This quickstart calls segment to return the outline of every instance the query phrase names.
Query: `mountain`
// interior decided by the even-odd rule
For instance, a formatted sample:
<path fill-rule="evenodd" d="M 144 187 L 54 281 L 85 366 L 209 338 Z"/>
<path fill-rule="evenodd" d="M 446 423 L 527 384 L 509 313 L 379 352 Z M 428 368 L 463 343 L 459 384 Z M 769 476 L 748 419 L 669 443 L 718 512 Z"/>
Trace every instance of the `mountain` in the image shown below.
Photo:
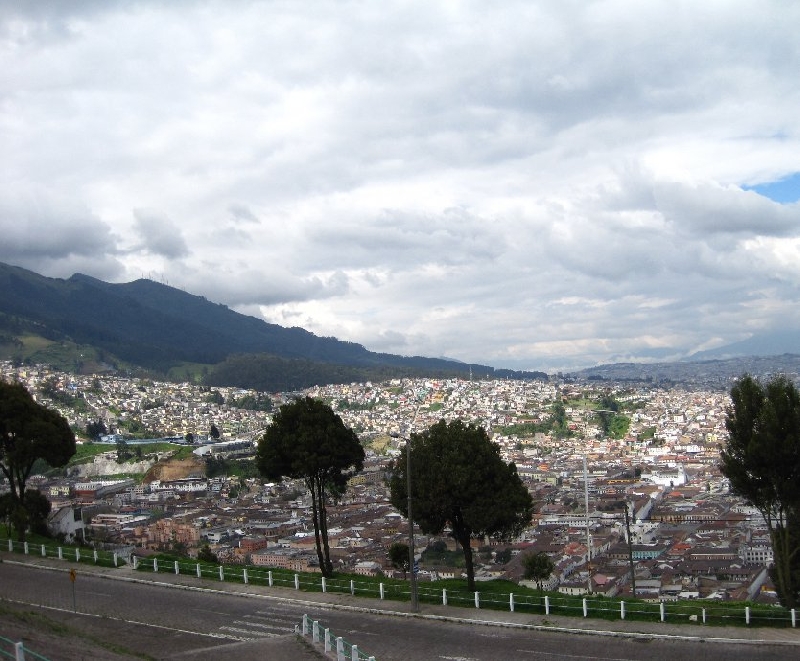
<path fill-rule="evenodd" d="M 67 340 L 99 349 L 109 361 L 117 360 L 163 373 L 182 363 L 198 363 L 215 367 L 207 371 L 209 381 L 217 380 L 216 385 L 237 385 L 253 387 L 256 369 L 285 374 L 281 386 L 291 374 L 292 389 L 316 384 L 408 375 L 466 375 L 470 370 L 500 378 L 547 378 L 543 373 L 519 372 L 437 358 L 411 357 L 371 352 L 359 344 L 316 335 L 301 328 L 287 328 L 236 312 L 223 305 L 150 280 L 143 279 L 121 284 L 109 283 L 78 273 L 67 279 L 49 278 L 18 267 L 0 263 L 0 320 L 6 344 L 20 341 L 14 334 L 24 330 L 52 340 Z M 288 389 L 263 387 L 273 384 L 268 377 L 259 389 Z M 242 370 L 251 373 L 247 379 L 236 377 Z"/>
<path fill-rule="evenodd" d="M 748 356 L 772 356 L 784 354 L 793 354 L 800 353 L 800 331 L 792 330 L 785 330 L 757 335 L 745 340 L 733 343 L 714 349 L 697 352 L 691 356 L 689 360 L 723 359 Z"/>

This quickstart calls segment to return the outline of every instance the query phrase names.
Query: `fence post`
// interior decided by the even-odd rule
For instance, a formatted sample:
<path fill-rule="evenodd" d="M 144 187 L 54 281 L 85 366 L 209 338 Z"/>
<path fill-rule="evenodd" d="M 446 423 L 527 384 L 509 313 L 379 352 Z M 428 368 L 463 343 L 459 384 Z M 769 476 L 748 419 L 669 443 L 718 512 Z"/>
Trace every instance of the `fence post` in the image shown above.
<path fill-rule="evenodd" d="M 24 553 L 25 554 L 27 555 L 29 552 L 29 545 L 27 541 L 25 541 L 23 545 Z"/>
<path fill-rule="evenodd" d="M 197 578 L 201 578 L 202 574 L 201 569 L 201 567 L 199 563 L 197 563 L 196 566 L 196 572 Z"/>
<path fill-rule="evenodd" d="M 662 622 L 664 622 L 666 613 L 665 612 L 665 604 L 662 600 L 660 603 L 660 618 Z"/>
<path fill-rule="evenodd" d="M 295 589 L 298 590 L 300 589 L 299 582 L 299 575 L 295 573 L 294 577 Z"/>
<path fill-rule="evenodd" d="M 80 562 L 80 551 L 76 546 L 75 552 L 76 562 Z"/>
<path fill-rule="evenodd" d="M 479 593 L 477 590 L 474 595 L 475 608 L 478 609 L 480 608 L 480 602 Z"/>
<path fill-rule="evenodd" d="M 796 628 L 796 611 L 793 607 L 793 609 L 791 609 L 791 624 L 792 628 Z"/>
<path fill-rule="evenodd" d="M 24 661 L 25 657 L 24 656 L 24 649 L 23 642 L 18 642 L 14 644 L 15 661 Z"/>
<path fill-rule="evenodd" d="M 514 612 L 514 606 L 515 608 L 514 601 L 514 597 L 513 593 L 509 593 L 509 602 L 510 612 Z"/>
<path fill-rule="evenodd" d="M 248 584 L 248 573 L 247 568 L 244 568 L 243 571 L 243 580 L 244 584 Z"/>
<path fill-rule="evenodd" d="M 327 655 L 331 650 L 331 637 L 329 628 L 324 628 L 324 650 Z"/>
<path fill-rule="evenodd" d="M 336 655 L 337 661 L 345 661 L 344 652 L 344 640 L 340 637 L 336 637 Z"/>
<path fill-rule="evenodd" d="M 154 572 L 158 572 L 158 562 L 157 558 L 154 558 L 153 561 L 153 570 Z"/>
<path fill-rule="evenodd" d="M 177 560 L 175 560 L 174 563 L 174 572 L 176 575 L 180 573 L 179 566 L 179 564 Z"/>
<path fill-rule="evenodd" d="M 750 623 L 750 607 L 746 605 L 745 610 L 745 621 L 748 626 Z"/>
<path fill-rule="evenodd" d="M 118 556 L 116 552 L 114 552 L 113 555 L 113 561 L 114 567 L 117 567 L 118 565 Z"/>
<path fill-rule="evenodd" d="M 323 594 L 324 593 L 326 593 L 327 589 L 326 578 L 323 576 L 321 580 L 321 585 Z"/>
<path fill-rule="evenodd" d="M 588 617 L 588 603 L 586 598 L 584 597 L 582 601 L 583 612 L 583 616 L 584 618 Z"/>
<path fill-rule="evenodd" d="M 379 585 L 380 599 L 383 600 L 384 598 L 384 584 L 381 582 Z"/>
<path fill-rule="evenodd" d="M 620 601 L 620 616 L 623 621 L 625 618 L 625 605 L 624 601 Z"/>
<path fill-rule="evenodd" d="M 702 618 L 703 624 L 706 624 L 706 610 L 704 607 L 702 610 Z"/>
<path fill-rule="evenodd" d="M 93 554 L 94 563 L 97 564 L 98 560 L 98 553 L 96 549 L 94 549 Z"/>
<path fill-rule="evenodd" d="M 319 641 L 319 622 L 315 620 L 312 624 L 312 639 L 314 643 L 320 642 Z"/>
<path fill-rule="evenodd" d="M 220 581 L 224 581 L 224 569 L 222 565 L 220 565 L 219 568 L 219 579 Z"/>
<path fill-rule="evenodd" d="M 307 614 L 303 614 L 302 627 L 302 632 L 304 637 L 308 635 L 308 618 Z"/>
<path fill-rule="evenodd" d="M 62 560 L 63 558 L 63 551 L 62 547 L 58 547 L 58 556 L 59 560 Z M 9 542 L 9 546 L 11 546 L 11 542 Z"/>
<path fill-rule="evenodd" d="M 357 645 L 353 644 L 351 648 L 351 660 L 354 661 L 359 661 L 359 654 Z"/>
<path fill-rule="evenodd" d="M 442 602 L 443 606 L 447 606 L 447 591 L 448 590 L 444 589 L 442 591 Z"/>
<path fill-rule="evenodd" d="M 136 570 L 138 569 L 138 556 L 134 555 L 133 554 L 132 559 L 133 559 L 132 566 L 133 569 Z"/>
<path fill-rule="evenodd" d="M 268 583 L 269 587 L 272 587 L 273 585 L 273 577 L 272 572 L 270 569 L 268 572 Z"/>
<path fill-rule="evenodd" d="M 44 544 L 42 544 L 41 547 L 41 553 L 42 557 L 46 557 L 46 549 Z"/>
<path fill-rule="evenodd" d="M 9 552 L 13 552 L 13 543 L 12 539 L 9 538 L 8 541 L 8 550 Z"/>
<path fill-rule="evenodd" d="M 545 595 L 544 599 L 545 603 L 545 614 L 548 615 L 550 614 L 550 607 L 549 596 Z"/>
<path fill-rule="evenodd" d="M 351 595 L 354 595 L 355 593 L 354 581 L 352 578 L 350 581 L 350 589 Z"/>

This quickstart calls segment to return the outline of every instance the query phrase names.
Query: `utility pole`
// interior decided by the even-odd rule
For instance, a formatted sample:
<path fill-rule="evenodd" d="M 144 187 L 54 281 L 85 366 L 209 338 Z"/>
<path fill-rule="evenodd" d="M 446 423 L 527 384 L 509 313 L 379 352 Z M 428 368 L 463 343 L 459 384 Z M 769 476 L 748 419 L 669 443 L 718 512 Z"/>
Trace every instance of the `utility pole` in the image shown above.
<path fill-rule="evenodd" d="M 625 522 L 627 535 L 629 564 L 630 568 L 632 589 L 632 595 L 635 599 L 636 593 L 635 575 L 632 549 L 632 543 L 628 505 L 626 500 L 624 509 L 625 513 Z"/>
<path fill-rule="evenodd" d="M 592 594 L 591 575 L 591 543 L 589 517 L 588 475 L 587 460 L 585 453 L 584 455 L 583 460 L 583 466 L 585 493 L 585 516 L 586 532 L 587 554 L 587 583 L 588 593 Z"/>

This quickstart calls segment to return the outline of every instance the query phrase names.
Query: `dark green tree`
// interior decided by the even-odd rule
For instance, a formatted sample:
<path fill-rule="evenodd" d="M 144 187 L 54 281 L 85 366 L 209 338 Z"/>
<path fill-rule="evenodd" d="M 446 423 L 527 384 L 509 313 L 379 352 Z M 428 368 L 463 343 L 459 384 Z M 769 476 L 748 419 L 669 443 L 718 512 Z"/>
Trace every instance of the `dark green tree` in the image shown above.
<path fill-rule="evenodd" d="M 518 475 L 514 464 L 506 464 L 500 456 L 499 447 L 491 441 L 483 428 L 457 420 L 450 423 L 442 420 L 421 433 L 411 435 L 411 487 L 413 519 L 425 534 L 439 534 L 449 527 L 453 537 L 463 548 L 469 590 L 475 590 L 474 569 L 470 540 L 487 536 L 503 539 L 518 535 L 530 522 L 533 510 L 533 500 Z M 404 515 L 408 516 L 407 455 L 404 451 L 398 460 L 390 480 L 391 502 Z"/>
<path fill-rule="evenodd" d="M 220 438 L 220 432 L 216 425 L 213 422 L 210 426 L 210 429 L 209 434 L 210 438 L 217 440 Z"/>
<path fill-rule="evenodd" d="M 542 588 L 542 584 L 552 573 L 555 568 L 553 561 L 545 552 L 540 551 L 526 554 L 522 560 L 524 571 L 523 575 L 525 579 L 535 581 L 538 589 L 541 593 Z"/>
<path fill-rule="evenodd" d="M 212 563 L 216 563 L 218 560 L 217 556 L 211 550 L 209 544 L 204 544 L 198 551 L 197 559 L 201 561 Z"/>
<path fill-rule="evenodd" d="M 323 575 L 329 577 L 333 571 L 329 548 L 327 522 L 327 505 L 329 498 L 336 499 L 344 493 L 349 478 L 362 469 L 365 453 L 356 435 L 328 405 L 310 397 L 305 397 L 280 407 L 259 442 L 256 459 L 260 473 L 269 480 L 276 481 L 286 477 L 303 480 L 312 497 L 312 515 L 318 559 Z"/>
<path fill-rule="evenodd" d="M 730 482 L 731 490 L 743 497 L 761 513 L 767 524 L 773 548 L 774 562 L 771 572 L 780 601 L 786 608 L 795 608 L 800 602 L 800 460 L 800 392 L 787 377 L 779 376 L 763 384 L 749 376 L 744 376 L 731 390 L 732 405 L 727 408 L 726 422 L 729 438 L 721 454 L 721 471 Z"/>
<path fill-rule="evenodd" d="M 388 552 L 389 559 L 392 566 L 397 569 L 403 571 L 404 575 L 409 569 L 409 563 L 410 559 L 409 554 L 409 547 L 406 543 L 396 542 L 390 545 Z"/>
<path fill-rule="evenodd" d="M 95 440 L 101 436 L 107 434 L 107 429 L 105 424 L 102 420 L 98 420 L 87 423 L 86 428 L 86 434 L 90 439 Z"/>
<path fill-rule="evenodd" d="M 26 483 L 37 460 L 41 459 L 54 468 L 64 466 L 76 452 L 75 437 L 67 422 L 60 414 L 37 403 L 22 384 L 11 384 L 0 381 L 0 469 L 8 481 L 14 508 L 20 515 L 26 511 Z M 25 541 L 25 524 L 16 527 L 19 541 Z"/>
<path fill-rule="evenodd" d="M 44 536 L 48 536 L 47 518 L 51 511 L 52 505 L 45 495 L 41 493 L 38 489 L 26 489 L 25 509 L 28 519 L 28 526 L 33 533 Z"/>

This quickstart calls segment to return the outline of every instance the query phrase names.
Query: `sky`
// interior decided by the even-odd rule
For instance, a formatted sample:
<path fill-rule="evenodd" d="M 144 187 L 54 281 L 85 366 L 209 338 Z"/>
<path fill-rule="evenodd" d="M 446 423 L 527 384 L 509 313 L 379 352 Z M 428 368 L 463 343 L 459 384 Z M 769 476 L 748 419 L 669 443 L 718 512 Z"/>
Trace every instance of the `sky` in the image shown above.
<path fill-rule="evenodd" d="M 362 344 L 372 351 L 457 359 L 500 367 L 551 371 L 611 362 L 673 360 L 780 329 L 800 329 L 800 38 L 800 3 L 763 0 L 685 1 L 368 1 L 17 0 L 0 6 L 0 261 L 63 279 L 78 271 L 114 283 L 148 277 L 274 323 Z"/>

